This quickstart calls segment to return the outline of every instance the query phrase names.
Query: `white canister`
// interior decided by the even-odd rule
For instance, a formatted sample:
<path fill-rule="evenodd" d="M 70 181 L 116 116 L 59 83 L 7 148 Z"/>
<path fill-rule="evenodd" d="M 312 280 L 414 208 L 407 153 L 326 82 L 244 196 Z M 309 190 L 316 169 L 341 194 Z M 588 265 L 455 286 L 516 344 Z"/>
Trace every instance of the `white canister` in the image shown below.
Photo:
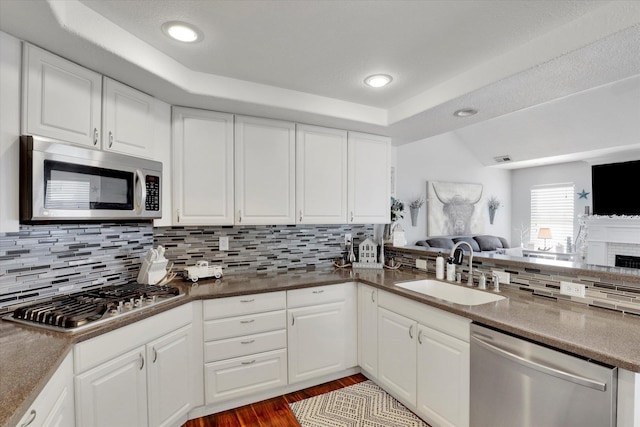
<path fill-rule="evenodd" d="M 444 257 L 443 257 L 441 252 L 437 255 L 436 262 L 436 279 L 440 280 L 444 280 L 445 276 L 445 262 Z"/>
<path fill-rule="evenodd" d="M 455 281 L 455 276 L 456 270 L 455 265 L 452 261 L 447 263 L 446 274 L 446 280 L 451 282 Z"/>

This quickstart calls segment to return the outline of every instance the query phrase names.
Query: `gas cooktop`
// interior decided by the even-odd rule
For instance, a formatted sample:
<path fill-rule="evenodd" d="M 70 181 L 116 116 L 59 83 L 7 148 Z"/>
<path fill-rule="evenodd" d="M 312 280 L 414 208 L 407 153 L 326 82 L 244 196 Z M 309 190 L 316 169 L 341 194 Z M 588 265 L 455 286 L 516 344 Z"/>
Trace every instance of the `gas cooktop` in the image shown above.
<path fill-rule="evenodd" d="M 178 288 L 165 286 L 139 284 L 135 282 L 123 285 L 110 286 L 84 291 L 72 295 L 54 297 L 49 300 L 26 305 L 16 309 L 13 313 L 4 317 L 4 319 L 24 324 L 67 333 L 76 332 L 100 325 L 112 320 L 156 306 L 182 296 Z"/>

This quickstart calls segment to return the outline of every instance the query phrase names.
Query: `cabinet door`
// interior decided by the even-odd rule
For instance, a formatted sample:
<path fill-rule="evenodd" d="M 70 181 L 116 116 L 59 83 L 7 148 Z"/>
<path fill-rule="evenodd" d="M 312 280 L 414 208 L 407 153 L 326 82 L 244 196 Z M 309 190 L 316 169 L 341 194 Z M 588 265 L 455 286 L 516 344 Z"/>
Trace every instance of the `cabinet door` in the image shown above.
<path fill-rule="evenodd" d="M 149 426 L 167 426 L 176 425 L 188 412 L 192 406 L 192 399 L 195 387 L 193 377 L 197 368 L 190 363 L 190 354 L 193 347 L 192 325 L 188 325 L 173 332 L 147 345 L 148 377 L 148 388 Z M 202 375 L 201 368 L 198 373 Z"/>
<path fill-rule="evenodd" d="M 289 383 L 294 383 L 346 369 L 345 327 L 346 313 L 346 301 L 293 309 L 288 311 L 288 327 Z"/>
<path fill-rule="evenodd" d="M 296 206 L 297 222 L 304 224 L 345 224 L 347 220 L 347 135 L 346 131 L 307 125 L 296 125 Z"/>
<path fill-rule="evenodd" d="M 287 122 L 249 117 L 236 117 L 235 128 L 235 193 L 236 223 L 241 225 L 250 224 L 295 224 L 295 124 Z"/>
<path fill-rule="evenodd" d="M 469 426 L 470 360 L 470 344 L 423 325 L 418 325 L 418 357 L 417 372 L 418 376 L 417 409 L 418 415 L 422 416 L 431 424 L 443 426 Z"/>
<path fill-rule="evenodd" d="M 128 427 L 147 426 L 147 396 L 145 347 L 140 347 L 75 377 L 76 398 L 76 424 L 82 426 L 109 427 L 113 426 Z"/>
<path fill-rule="evenodd" d="M 359 133 L 349 132 L 348 137 L 348 197 L 349 223 L 390 223 L 390 138 Z"/>
<path fill-rule="evenodd" d="M 73 381 L 73 355 L 71 352 L 65 359 L 26 413 L 17 425 L 22 426 L 38 427 L 42 426 L 51 427 L 73 427 L 75 423 L 74 396 Z"/>
<path fill-rule="evenodd" d="M 102 78 L 101 75 L 29 44 L 25 43 L 23 53 L 23 112 L 22 133 L 39 135 L 88 146 L 99 147 Z"/>
<path fill-rule="evenodd" d="M 358 329 L 359 333 L 358 342 L 358 360 L 359 366 L 370 374 L 377 378 L 378 366 L 378 320 L 377 289 L 363 284 L 358 284 Z"/>
<path fill-rule="evenodd" d="M 384 388 L 396 397 L 411 405 L 416 406 L 416 345 L 417 323 L 413 320 L 380 307 L 378 307 L 378 380 Z"/>
<path fill-rule="evenodd" d="M 117 152 L 145 158 L 154 158 L 154 135 L 153 98 L 130 87 L 104 76 L 103 83 L 102 114 L 103 131 L 102 146 L 104 150 Z"/>
<path fill-rule="evenodd" d="M 173 107 L 173 185 L 174 225 L 233 225 L 234 199 L 234 165 L 233 115 L 181 107 Z"/>

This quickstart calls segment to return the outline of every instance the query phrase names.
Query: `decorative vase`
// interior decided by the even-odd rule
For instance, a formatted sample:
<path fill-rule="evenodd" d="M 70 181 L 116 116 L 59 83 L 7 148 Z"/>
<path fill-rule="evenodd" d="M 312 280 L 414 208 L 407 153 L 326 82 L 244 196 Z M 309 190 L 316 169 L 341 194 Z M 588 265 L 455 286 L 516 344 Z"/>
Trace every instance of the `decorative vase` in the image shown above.
<path fill-rule="evenodd" d="M 420 212 L 420 208 L 415 208 L 411 207 L 410 210 L 411 221 L 411 225 L 415 227 L 417 225 L 419 210 Z"/>
<path fill-rule="evenodd" d="M 495 214 L 497 209 L 495 208 L 491 208 L 490 206 L 489 210 L 489 214 L 490 224 L 493 224 L 494 222 Z"/>

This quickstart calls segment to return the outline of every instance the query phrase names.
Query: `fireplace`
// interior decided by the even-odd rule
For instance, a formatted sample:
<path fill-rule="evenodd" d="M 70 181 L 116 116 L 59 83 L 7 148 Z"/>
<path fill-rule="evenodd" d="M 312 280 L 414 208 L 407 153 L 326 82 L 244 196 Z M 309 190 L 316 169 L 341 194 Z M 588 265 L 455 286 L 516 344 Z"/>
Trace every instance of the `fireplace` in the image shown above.
<path fill-rule="evenodd" d="M 640 257 L 636 256 L 624 255 L 615 255 L 615 267 L 622 267 L 640 269 Z"/>

